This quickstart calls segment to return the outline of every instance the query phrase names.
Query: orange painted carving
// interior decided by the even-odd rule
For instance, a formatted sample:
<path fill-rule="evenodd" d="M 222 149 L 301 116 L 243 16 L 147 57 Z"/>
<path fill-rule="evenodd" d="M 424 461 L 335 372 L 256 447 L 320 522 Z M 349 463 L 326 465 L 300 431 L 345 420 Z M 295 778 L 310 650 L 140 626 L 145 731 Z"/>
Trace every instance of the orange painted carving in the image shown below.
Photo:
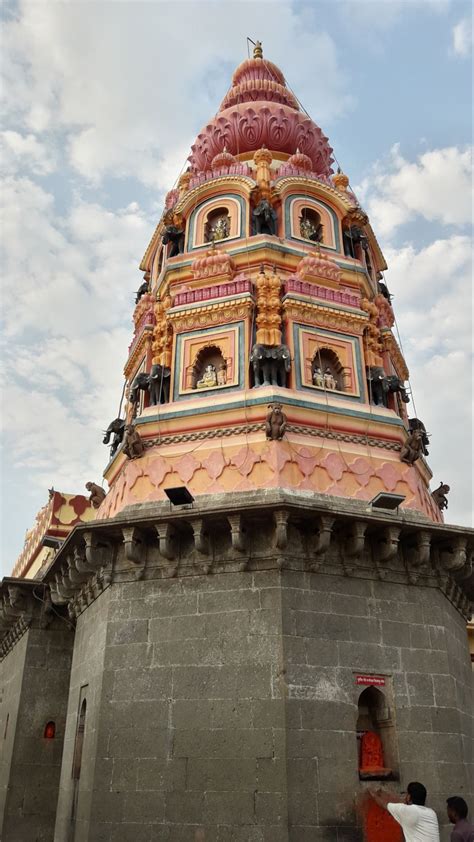
<path fill-rule="evenodd" d="M 375 803 L 376 802 L 370 797 L 364 805 L 363 814 L 363 818 L 364 838 L 365 842 L 402 842 L 403 838 L 400 825 L 396 822 L 388 812 Z"/>
<path fill-rule="evenodd" d="M 361 741 L 361 754 L 360 769 L 361 773 L 371 773 L 375 774 L 380 771 L 384 771 L 384 763 L 382 743 L 381 738 L 374 732 L 368 731 L 363 734 Z"/>

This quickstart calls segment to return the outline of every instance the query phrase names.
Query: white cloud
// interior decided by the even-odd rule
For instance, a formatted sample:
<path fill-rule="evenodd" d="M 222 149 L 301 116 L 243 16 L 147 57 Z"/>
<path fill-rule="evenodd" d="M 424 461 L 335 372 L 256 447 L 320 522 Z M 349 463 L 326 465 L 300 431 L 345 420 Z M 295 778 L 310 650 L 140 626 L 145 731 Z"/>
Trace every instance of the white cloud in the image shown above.
<path fill-rule="evenodd" d="M 455 55 L 465 58 L 471 53 L 472 49 L 473 40 L 472 19 L 466 18 L 461 20 L 453 27 L 452 34 L 452 49 Z"/>
<path fill-rule="evenodd" d="M 452 236 L 435 241 L 423 249 L 417 249 L 411 244 L 399 249 L 387 247 L 385 253 L 389 267 L 386 280 L 392 295 L 406 359 L 410 370 L 414 401 L 409 406 L 409 413 L 421 418 L 432 437 L 428 461 L 434 474 L 433 488 L 443 481 L 451 485 L 448 517 L 449 522 L 471 523 L 473 508 L 471 476 L 472 454 L 471 430 L 473 425 L 472 390 L 472 316 L 469 305 L 472 276 L 472 256 L 470 238 L 466 236 Z"/>
<path fill-rule="evenodd" d="M 418 216 L 447 225 L 462 226 L 470 222 L 472 211 L 472 151 L 468 148 L 449 147 L 425 152 L 414 162 L 407 161 L 401 154 L 397 143 L 392 149 L 387 161 L 377 162 L 371 175 L 358 187 L 358 193 L 365 204 L 375 230 L 386 236 L 393 234 L 396 228 Z"/>
<path fill-rule="evenodd" d="M 249 22 L 240 2 L 180 2 L 173 9 L 165 2 L 140 4 L 138 15 L 136 3 L 40 3 L 22 0 L 18 17 L 5 25 L 3 67 L 7 112 L 11 121 L 23 131 L 39 133 L 49 130 L 66 136 L 65 146 L 72 166 L 92 183 L 98 183 L 105 175 L 137 177 L 150 186 L 169 190 L 184 162 L 204 115 L 211 117 L 229 85 L 231 70 L 243 59 Z M 268 57 L 291 70 L 291 81 L 308 109 L 317 103 L 316 117 L 324 123 L 351 108 L 353 103 L 334 42 L 327 33 L 310 31 L 307 25 L 308 12 L 286 1 L 273 3 L 271 16 L 266 3 L 252 4 L 252 29 L 265 34 Z M 185 19 L 187 33 L 198 33 L 197 37 L 186 38 L 185 50 L 177 40 L 177 29 Z M 325 79 L 315 92 L 314 78 Z"/>
<path fill-rule="evenodd" d="M 37 175 L 46 175 L 52 173 L 56 167 L 54 153 L 51 147 L 39 141 L 34 134 L 23 135 L 15 131 L 7 130 L 0 133 L 0 171 L 10 174 L 22 170 L 28 170 Z"/>

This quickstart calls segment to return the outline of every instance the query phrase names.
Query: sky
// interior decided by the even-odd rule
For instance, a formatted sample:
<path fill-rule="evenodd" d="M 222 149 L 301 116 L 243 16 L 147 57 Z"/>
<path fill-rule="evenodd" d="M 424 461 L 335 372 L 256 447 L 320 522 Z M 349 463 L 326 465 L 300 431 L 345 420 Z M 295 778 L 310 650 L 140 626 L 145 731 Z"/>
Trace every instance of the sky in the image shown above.
<path fill-rule="evenodd" d="M 247 37 L 262 40 L 265 56 L 279 65 L 306 110 L 329 137 L 337 158 L 370 219 L 389 265 L 385 279 L 391 291 L 414 398 L 409 411 L 423 420 L 431 437 L 429 463 L 434 473 L 432 489 L 442 481 L 450 484 L 448 522 L 471 525 L 472 513 L 472 102 L 472 25 L 470 0 L 313 0 L 309 2 L 209 0 L 70 2 L 7 2 L 3 4 L 1 72 L 4 120 L 1 133 L 2 389 L 2 574 L 8 575 L 51 485 L 63 492 L 84 493 L 87 480 L 101 483 L 108 450 L 101 442 L 103 429 L 118 414 L 127 349 L 131 340 L 134 292 L 143 280 L 138 266 L 161 214 L 164 197 L 184 168 L 194 138 L 217 109 L 230 84 L 232 71 L 247 54 Z"/>

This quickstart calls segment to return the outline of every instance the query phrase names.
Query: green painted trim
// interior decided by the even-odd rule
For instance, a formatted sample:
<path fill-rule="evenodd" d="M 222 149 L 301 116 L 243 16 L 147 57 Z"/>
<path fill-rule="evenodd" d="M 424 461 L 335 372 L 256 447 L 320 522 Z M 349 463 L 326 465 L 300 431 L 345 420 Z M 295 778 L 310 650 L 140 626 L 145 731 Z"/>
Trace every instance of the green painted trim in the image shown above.
<path fill-rule="evenodd" d="M 267 405 L 274 400 L 288 405 L 311 409 L 315 409 L 325 412 L 367 420 L 400 428 L 404 427 L 402 420 L 397 416 L 393 418 L 388 418 L 378 415 L 375 410 L 370 412 L 362 410 L 351 409 L 329 406 L 324 403 L 317 403 L 298 398 L 282 397 L 282 388 L 279 393 L 269 394 L 262 398 L 252 397 L 232 403 L 218 404 L 205 407 L 205 413 L 216 413 L 224 410 L 244 408 L 250 406 Z M 203 410 L 200 406 L 193 409 L 178 409 L 169 413 L 163 408 L 170 405 L 162 404 L 160 414 L 137 419 L 139 424 L 154 423 L 164 417 L 168 419 L 198 415 L 202 414 Z M 185 398 L 192 397 L 194 400 L 195 394 L 191 396 L 182 396 Z M 258 391 L 258 389 L 250 389 L 251 392 Z"/>

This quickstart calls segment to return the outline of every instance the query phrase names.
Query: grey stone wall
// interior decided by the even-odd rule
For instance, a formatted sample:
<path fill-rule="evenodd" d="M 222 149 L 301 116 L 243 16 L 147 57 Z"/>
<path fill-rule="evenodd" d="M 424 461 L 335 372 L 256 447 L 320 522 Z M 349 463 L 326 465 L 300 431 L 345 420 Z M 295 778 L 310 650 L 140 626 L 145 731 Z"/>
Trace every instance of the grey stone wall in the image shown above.
<path fill-rule="evenodd" d="M 400 767 L 400 782 L 390 786 L 403 790 L 410 780 L 420 780 L 427 786 L 430 805 L 438 812 L 441 824 L 445 824 L 445 798 L 453 793 L 462 795 L 472 804 L 473 769 L 472 692 L 465 623 L 439 590 L 377 581 L 285 572 L 282 576 L 282 609 L 287 690 L 287 734 L 290 841 L 323 840 L 357 840 L 358 834 L 354 829 L 354 795 L 365 786 L 358 781 L 355 733 L 358 695 L 363 688 L 355 686 L 355 673 L 374 673 L 389 676 L 394 694 L 396 729 Z M 448 827 L 444 826 L 442 839 L 449 839 Z"/>
<path fill-rule="evenodd" d="M 67 717 L 54 838 L 55 842 L 81 842 L 95 837 L 89 835 L 89 826 L 98 744 L 104 660 L 110 591 L 105 591 L 79 618 L 77 624 L 74 651 L 71 669 Z M 77 783 L 72 776 L 72 768 L 79 708 L 81 698 L 85 698 L 87 704 L 81 773 Z"/>
<path fill-rule="evenodd" d="M 59 782 L 69 684 L 69 676 L 74 634 L 64 621 L 56 619 L 49 628 L 30 628 L 3 661 L 2 670 L 6 683 L 2 719 L 10 711 L 6 743 L 5 761 L 2 765 L 2 788 L 8 782 L 4 807 L 1 842 L 24 842 L 29 839 L 38 842 L 52 842 Z M 56 729 L 54 739 L 44 739 L 44 728 L 48 721 L 54 721 Z"/>
<path fill-rule="evenodd" d="M 0 663 L 0 736 L 2 747 L 0 754 L 0 828 L 3 828 L 13 754 L 15 736 L 19 712 L 23 674 L 28 638 L 27 632 Z"/>
<path fill-rule="evenodd" d="M 115 583 L 80 616 L 77 630 L 55 842 L 148 842 L 162 840 L 179 842 L 360 842 L 353 804 L 366 785 L 359 781 L 356 733 L 358 688 L 354 680 L 357 673 L 385 674 L 393 695 L 401 779 L 391 785 L 402 790 L 411 779 L 423 780 L 429 790 L 429 801 L 444 822 L 445 797 L 456 792 L 472 802 L 472 723 L 469 700 L 471 678 L 464 621 L 442 593 L 434 587 L 409 586 L 376 580 L 294 571 L 262 570 Z M 83 768 L 76 798 L 76 822 L 71 824 L 74 789 L 71 772 L 80 690 L 87 683 L 88 704 Z"/>

